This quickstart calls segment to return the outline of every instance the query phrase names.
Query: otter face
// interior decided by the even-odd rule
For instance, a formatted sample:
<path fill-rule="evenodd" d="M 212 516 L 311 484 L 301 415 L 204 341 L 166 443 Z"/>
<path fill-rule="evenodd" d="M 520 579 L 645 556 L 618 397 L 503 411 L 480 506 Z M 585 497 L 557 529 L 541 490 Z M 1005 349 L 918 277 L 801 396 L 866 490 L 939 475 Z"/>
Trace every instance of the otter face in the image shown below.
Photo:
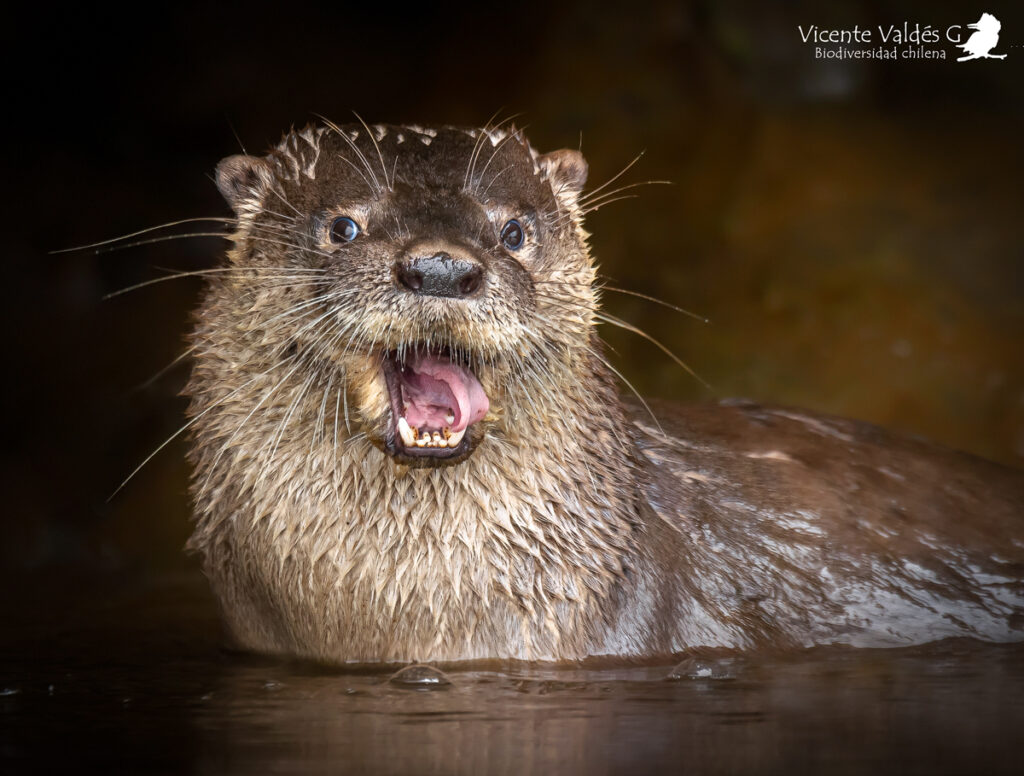
<path fill-rule="evenodd" d="M 290 362 L 312 381 L 344 386 L 347 434 L 361 432 L 396 461 L 413 466 L 451 465 L 464 460 L 491 434 L 520 443 L 544 443 L 524 438 L 524 420 L 532 413 L 553 411 L 557 371 L 587 360 L 595 310 L 594 271 L 586 247 L 577 200 L 586 178 L 586 163 L 577 151 L 562 151 L 540 156 L 517 130 L 426 129 L 394 126 L 330 125 L 290 133 L 267 157 L 233 156 L 219 164 L 216 182 L 240 220 L 232 259 L 237 269 L 251 270 L 261 283 L 239 288 L 236 309 L 241 329 L 253 333 L 253 348 Z"/>

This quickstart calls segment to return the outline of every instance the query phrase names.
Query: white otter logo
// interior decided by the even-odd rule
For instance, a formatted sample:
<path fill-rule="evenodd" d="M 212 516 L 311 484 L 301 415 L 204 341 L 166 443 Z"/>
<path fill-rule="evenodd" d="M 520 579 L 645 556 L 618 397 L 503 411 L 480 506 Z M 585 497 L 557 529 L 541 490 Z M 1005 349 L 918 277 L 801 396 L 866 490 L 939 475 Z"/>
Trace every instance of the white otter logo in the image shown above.
<path fill-rule="evenodd" d="M 983 13 L 978 22 L 968 25 L 969 29 L 976 30 L 967 41 L 959 46 L 967 55 L 960 57 L 956 61 L 961 62 L 981 58 L 1005 59 L 1006 54 L 992 54 L 988 53 L 998 45 L 1001 24 L 997 18 L 988 13 Z"/>

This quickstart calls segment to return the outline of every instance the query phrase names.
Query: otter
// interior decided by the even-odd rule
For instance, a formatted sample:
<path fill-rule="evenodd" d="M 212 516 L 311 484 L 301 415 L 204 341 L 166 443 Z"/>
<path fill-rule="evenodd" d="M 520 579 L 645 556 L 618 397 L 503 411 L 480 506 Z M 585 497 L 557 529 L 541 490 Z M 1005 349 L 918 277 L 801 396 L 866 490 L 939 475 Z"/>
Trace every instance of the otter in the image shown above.
<path fill-rule="evenodd" d="M 600 297 L 585 226 L 587 161 L 575 150 L 538 153 L 518 129 L 325 124 L 290 132 L 265 156 L 230 156 L 217 167 L 216 182 L 237 218 L 226 265 L 211 273 L 191 337 L 195 362 L 188 385 L 195 526 L 187 547 L 199 555 L 235 644 L 245 650 L 336 663 L 448 662 L 484 659 L 564 661 L 591 657 L 652 658 L 699 648 L 795 648 L 815 645 L 896 646 L 958 636 L 1005 642 L 1024 638 L 1024 473 L 859 422 L 739 401 L 693 406 L 625 401 L 596 331 Z"/>

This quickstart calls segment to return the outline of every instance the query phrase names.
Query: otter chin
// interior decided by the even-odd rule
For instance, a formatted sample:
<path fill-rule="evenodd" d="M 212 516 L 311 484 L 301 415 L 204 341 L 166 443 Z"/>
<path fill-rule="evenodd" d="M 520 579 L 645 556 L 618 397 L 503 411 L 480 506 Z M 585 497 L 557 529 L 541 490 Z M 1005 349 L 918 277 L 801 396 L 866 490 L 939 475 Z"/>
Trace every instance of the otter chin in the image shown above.
<path fill-rule="evenodd" d="M 576 660 L 592 656 L 667 658 L 697 647 L 774 650 L 818 645 L 901 646 L 953 636 L 1005 642 L 1024 638 L 1024 473 L 863 423 L 738 400 L 691 406 L 625 400 L 599 334 L 601 290 L 583 219 L 608 194 L 584 192 L 588 163 L 575 149 L 541 153 L 514 127 L 465 128 L 325 123 L 289 132 L 264 156 L 229 156 L 217 167 L 216 184 L 236 215 L 232 244 L 223 266 L 209 273 L 191 336 L 193 370 L 187 387 L 195 526 L 187 547 L 200 558 L 236 647 L 336 663 L 446 662 L 483 659 Z"/>

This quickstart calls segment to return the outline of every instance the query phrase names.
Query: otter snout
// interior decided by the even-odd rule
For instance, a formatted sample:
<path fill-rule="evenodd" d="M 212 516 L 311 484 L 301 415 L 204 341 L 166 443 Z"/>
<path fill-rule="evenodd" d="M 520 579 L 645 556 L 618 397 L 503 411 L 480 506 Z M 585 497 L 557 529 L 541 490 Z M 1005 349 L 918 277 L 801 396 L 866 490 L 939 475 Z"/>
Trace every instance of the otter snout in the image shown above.
<path fill-rule="evenodd" d="M 465 298 L 474 296 L 483 286 L 484 268 L 477 262 L 461 257 L 454 257 L 449 253 L 442 251 L 430 255 L 407 257 L 396 262 L 394 269 L 395 282 L 399 289 L 419 295 L 452 298 Z"/>

